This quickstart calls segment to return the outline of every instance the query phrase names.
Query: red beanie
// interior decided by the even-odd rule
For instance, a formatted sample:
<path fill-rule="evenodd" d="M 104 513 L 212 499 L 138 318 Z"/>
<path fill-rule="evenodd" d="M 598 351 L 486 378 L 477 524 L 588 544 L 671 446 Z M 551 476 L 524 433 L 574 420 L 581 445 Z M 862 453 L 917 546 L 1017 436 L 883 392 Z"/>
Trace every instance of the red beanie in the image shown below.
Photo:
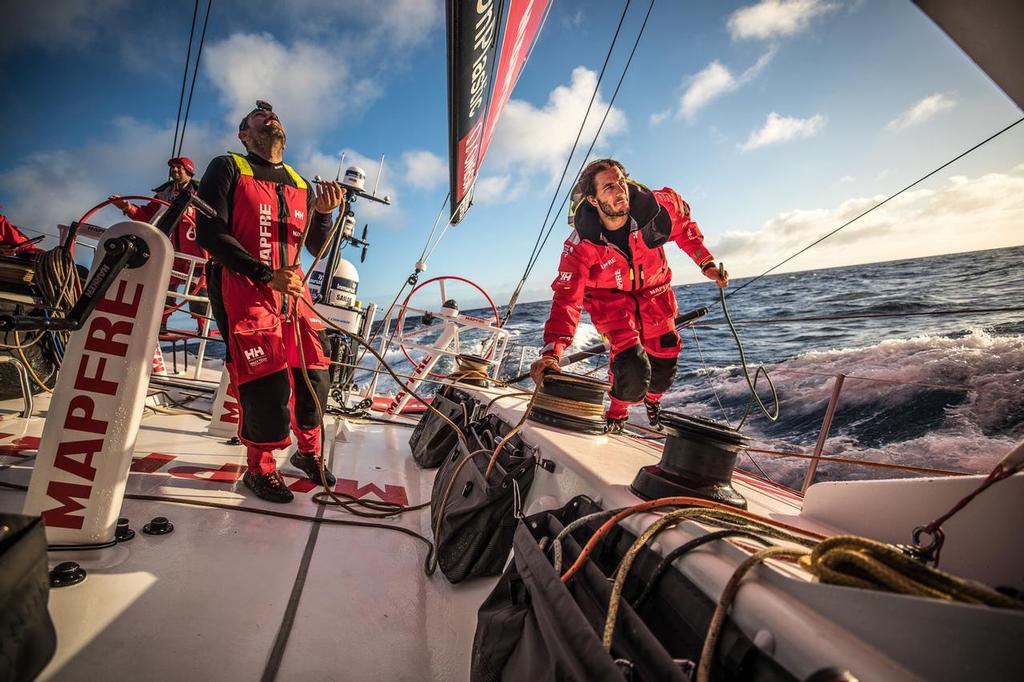
<path fill-rule="evenodd" d="M 168 160 L 168 166 L 179 165 L 183 167 L 188 172 L 190 176 L 194 176 L 195 172 L 195 167 L 193 161 L 187 157 L 176 157 Z"/>

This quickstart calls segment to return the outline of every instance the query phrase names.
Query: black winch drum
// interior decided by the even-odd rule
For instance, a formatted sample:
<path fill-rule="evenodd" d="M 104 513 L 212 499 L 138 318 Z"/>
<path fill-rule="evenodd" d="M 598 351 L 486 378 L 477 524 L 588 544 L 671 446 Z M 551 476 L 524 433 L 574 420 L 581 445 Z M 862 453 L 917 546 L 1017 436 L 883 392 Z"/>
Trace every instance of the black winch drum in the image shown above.
<path fill-rule="evenodd" d="M 644 499 L 653 499 L 672 496 L 686 496 L 697 497 L 746 509 L 747 501 L 730 484 L 738 452 L 747 446 L 748 439 L 734 429 L 713 420 L 690 416 L 664 410 L 660 416 L 667 435 L 661 460 L 658 464 L 642 467 L 630 487 L 635 494 Z"/>
<path fill-rule="evenodd" d="M 605 429 L 605 420 L 603 416 L 603 397 L 610 389 L 610 383 L 588 377 L 564 372 L 551 372 L 546 374 L 528 419 L 534 422 L 585 434 L 603 434 Z"/>

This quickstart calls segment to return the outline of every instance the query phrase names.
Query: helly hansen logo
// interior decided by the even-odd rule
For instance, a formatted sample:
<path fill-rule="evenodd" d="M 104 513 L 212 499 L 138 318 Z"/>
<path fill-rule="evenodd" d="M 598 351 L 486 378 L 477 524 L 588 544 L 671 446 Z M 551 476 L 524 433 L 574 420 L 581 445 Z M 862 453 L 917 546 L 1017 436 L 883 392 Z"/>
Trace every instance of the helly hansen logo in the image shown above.
<path fill-rule="evenodd" d="M 570 282 L 573 276 L 573 272 L 559 272 L 558 281 L 564 283 Z"/>
<path fill-rule="evenodd" d="M 300 210 L 296 209 L 295 209 L 293 213 L 293 214 L 296 219 L 300 220 L 304 219 L 304 212 Z"/>
<path fill-rule="evenodd" d="M 249 349 L 245 349 L 244 353 L 246 360 L 251 367 L 261 364 L 267 361 L 266 354 L 262 347 L 257 346 Z"/>

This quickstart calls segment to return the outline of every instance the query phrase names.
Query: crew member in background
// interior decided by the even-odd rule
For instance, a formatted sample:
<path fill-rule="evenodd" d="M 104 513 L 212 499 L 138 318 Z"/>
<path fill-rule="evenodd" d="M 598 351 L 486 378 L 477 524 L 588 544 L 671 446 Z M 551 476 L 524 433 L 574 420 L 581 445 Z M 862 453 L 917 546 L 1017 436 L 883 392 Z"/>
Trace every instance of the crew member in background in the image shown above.
<path fill-rule="evenodd" d="M 34 257 L 35 254 L 42 253 L 43 249 L 37 247 L 34 240 L 30 239 L 8 220 L 4 215 L 0 213 L 0 255 L 11 256 Z"/>
<path fill-rule="evenodd" d="M 596 329 L 610 341 L 610 404 L 605 414 L 609 433 L 621 432 L 630 405 L 643 400 L 652 426 L 660 426 L 660 398 L 673 382 L 682 341 L 673 324 L 679 308 L 671 284 L 672 277 L 663 245 L 672 240 L 695 262 L 705 276 L 724 288 L 728 282 L 727 274 L 718 270 L 695 221 L 691 221 L 689 205 L 672 189 L 651 190 L 629 179 L 622 164 L 610 158 L 593 161 L 584 169 L 572 195 L 571 222 L 575 228 L 564 244 L 558 273 L 551 287 L 554 292 L 550 314 L 544 328 L 544 346 L 541 357 L 530 366 L 534 383 L 541 385 L 545 371 L 558 370 L 561 355 L 572 342 L 582 309 L 586 309 Z"/>
<path fill-rule="evenodd" d="M 197 190 L 198 186 L 193 179 L 195 168 L 193 161 L 187 157 L 176 157 L 168 160 L 169 180 L 153 190 L 157 199 L 170 202 L 182 191 L 188 189 Z M 169 237 L 175 251 L 204 260 L 209 256 L 198 244 L 196 238 L 196 211 L 190 204 Z M 164 205 L 154 200 L 142 208 L 114 195 L 109 198 L 129 219 L 152 223 L 154 218 Z M 189 289 L 183 293 L 199 296 L 207 296 L 203 271 L 204 263 L 200 262 L 196 265 Z M 209 315 L 208 306 L 203 302 L 189 300 L 188 308 L 202 333 L 203 317 Z M 182 307 L 175 296 L 169 295 L 166 300 L 160 328 L 166 330 L 168 319 L 173 312 Z M 190 261 L 178 258 L 173 261 L 172 272 L 188 276 Z M 175 291 L 187 280 L 172 273 L 168 287 L 169 291 Z"/>
<path fill-rule="evenodd" d="M 241 120 L 238 136 L 248 152 L 244 155 L 231 153 L 212 159 L 201 181 L 199 196 L 217 210 L 218 218 L 199 217 L 198 242 L 212 255 L 206 274 L 214 316 L 227 344 L 227 365 L 241 405 L 240 438 L 246 446 L 248 468 L 242 480 L 258 497 L 275 502 L 289 502 L 293 497 L 276 468 L 273 450 L 290 445 L 289 422 L 296 436 L 298 450 L 289 461 L 315 482 L 321 482 L 322 413 L 327 404 L 329 355 L 324 326 L 312 311 L 310 296 L 297 262 L 297 252 L 304 231 L 309 231 L 304 245 L 316 255 L 327 239 L 332 223 L 331 214 L 344 200 L 345 191 L 339 183 L 322 183 L 315 192 L 305 180 L 282 160 L 286 137 L 283 125 L 268 103 L 258 100 L 256 108 Z M 325 468 L 323 482 L 332 487 L 336 478 Z"/>

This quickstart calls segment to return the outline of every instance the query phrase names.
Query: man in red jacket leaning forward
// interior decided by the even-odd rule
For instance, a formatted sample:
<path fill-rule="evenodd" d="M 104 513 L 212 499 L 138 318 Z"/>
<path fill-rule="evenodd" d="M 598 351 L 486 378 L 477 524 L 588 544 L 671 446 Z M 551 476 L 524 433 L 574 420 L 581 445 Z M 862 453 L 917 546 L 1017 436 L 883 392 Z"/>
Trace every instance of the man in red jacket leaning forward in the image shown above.
<path fill-rule="evenodd" d="M 605 414 L 609 432 L 620 433 L 631 404 L 644 401 L 652 425 L 659 426 L 660 397 L 672 384 L 682 343 L 674 323 L 678 308 L 663 244 L 672 240 L 700 267 L 704 275 L 724 288 L 728 282 L 727 274 L 718 270 L 696 223 L 690 219 L 689 207 L 673 189 L 650 190 L 628 179 L 622 163 L 609 158 L 592 161 L 583 171 L 573 193 L 573 231 L 564 244 L 558 273 L 553 283 L 552 309 L 544 328 L 545 345 L 540 358 L 531 365 L 531 376 L 539 386 L 546 370 L 557 370 L 562 353 L 572 342 L 582 309 L 586 309 L 598 331 L 610 341 L 610 404 Z"/>

